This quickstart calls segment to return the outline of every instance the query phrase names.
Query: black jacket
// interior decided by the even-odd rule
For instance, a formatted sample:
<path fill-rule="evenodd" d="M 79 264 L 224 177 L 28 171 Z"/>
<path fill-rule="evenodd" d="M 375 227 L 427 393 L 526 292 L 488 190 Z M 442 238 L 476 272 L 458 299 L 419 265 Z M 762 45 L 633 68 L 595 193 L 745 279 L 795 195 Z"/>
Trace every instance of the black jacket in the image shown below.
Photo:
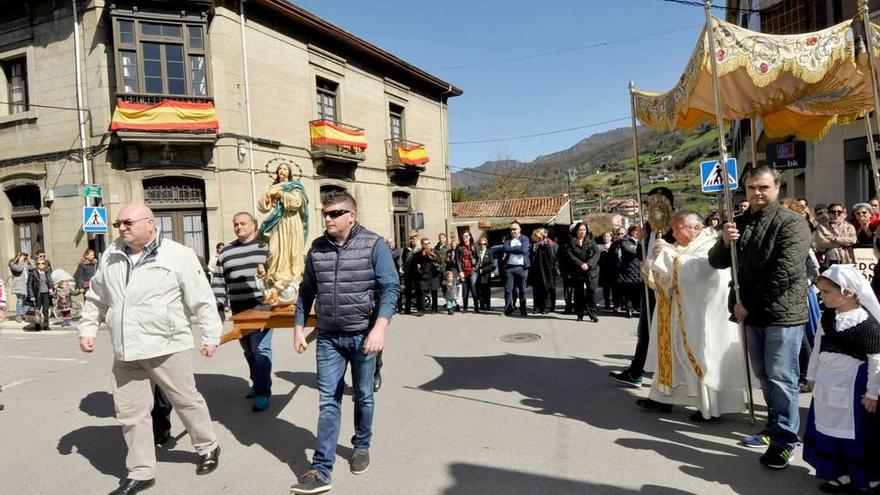
<path fill-rule="evenodd" d="M 493 257 L 492 251 L 487 247 L 483 258 L 480 258 L 480 253 L 479 249 L 476 250 L 475 261 L 475 269 L 478 274 L 478 284 L 490 284 L 491 275 L 494 270 Z"/>
<path fill-rule="evenodd" d="M 619 257 L 617 275 L 617 283 L 630 284 L 637 284 L 641 283 L 641 272 L 640 274 L 642 256 L 640 243 L 629 234 L 615 243 L 617 244 L 616 251 Z"/>
<path fill-rule="evenodd" d="M 97 266 L 97 262 L 89 264 L 87 263 L 80 263 L 74 275 L 75 285 L 76 289 L 83 289 L 83 282 L 89 282 L 96 272 Z"/>
<path fill-rule="evenodd" d="M 778 202 L 757 211 L 748 211 L 734 219 L 741 236 L 737 243 L 738 271 L 741 301 L 748 312 L 745 324 L 758 326 L 785 325 L 797 325 L 805 323 L 808 319 L 807 296 L 807 275 L 804 261 L 809 255 L 811 237 L 808 224 L 801 216 L 783 207 Z M 720 238 L 708 254 L 710 265 L 719 269 L 731 267 L 730 249 L 725 246 Z"/>
<path fill-rule="evenodd" d="M 536 288 L 546 289 L 555 287 L 555 283 L 557 271 L 557 259 L 555 246 L 549 242 L 544 242 L 531 245 L 532 250 L 530 264 L 529 276 L 531 285 Z"/>
<path fill-rule="evenodd" d="M 591 238 L 586 237 L 582 246 L 578 246 L 576 239 L 572 239 L 568 245 L 566 252 L 573 279 L 589 281 L 592 286 L 598 282 L 599 272 L 598 266 L 600 254 L 597 244 Z M 585 262 L 590 268 L 585 272 L 579 268 Z"/>
<path fill-rule="evenodd" d="M 36 301 L 37 297 L 40 293 L 40 284 L 36 269 L 32 269 L 28 271 L 27 290 L 27 296 L 29 300 Z M 45 273 L 47 278 L 47 282 L 50 292 L 54 291 L 54 286 L 51 275 L 51 272 L 47 270 Z"/>
<path fill-rule="evenodd" d="M 419 251 L 413 257 L 411 263 L 415 265 L 414 269 L 418 271 L 419 281 L 422 290 L 440 290 L 440 281 L 439 277 L 442 264 L 441 260 L 437 257 L 435 252 L 435 257 L 431 258 Z"/>
<path fill-rule="evenodd" d="M 599 285 L 604 286 L 612 286 L 616 283 L 618 260 L 618 254 L 615 243 L 613 243 L 607 248 L 602 244 L 597 244 L 600 255 L 598 264 L 599 268 Z"/>

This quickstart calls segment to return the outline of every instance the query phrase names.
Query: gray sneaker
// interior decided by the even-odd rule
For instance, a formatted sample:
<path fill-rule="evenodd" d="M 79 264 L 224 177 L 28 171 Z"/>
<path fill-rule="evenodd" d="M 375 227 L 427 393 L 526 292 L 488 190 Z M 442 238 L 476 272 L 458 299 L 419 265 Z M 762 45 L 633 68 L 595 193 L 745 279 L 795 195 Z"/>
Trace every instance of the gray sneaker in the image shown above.
<path fill-rule="evenodd" d="M 331 489 L 331 484 L 321 480 L 318 474 L 315 470 L 310 470 L 299 479 L 297 484 L 291 486 L 289 493 L 292 494 L 314 494 L 326 492 Z"/>
<path fill-rule="evenodd" d="M 370 464 L 369 450 L 355 450 L 350 462 L 350 467 L 351 473 L 357 475 L 365 473 L 368 469 Z"/>

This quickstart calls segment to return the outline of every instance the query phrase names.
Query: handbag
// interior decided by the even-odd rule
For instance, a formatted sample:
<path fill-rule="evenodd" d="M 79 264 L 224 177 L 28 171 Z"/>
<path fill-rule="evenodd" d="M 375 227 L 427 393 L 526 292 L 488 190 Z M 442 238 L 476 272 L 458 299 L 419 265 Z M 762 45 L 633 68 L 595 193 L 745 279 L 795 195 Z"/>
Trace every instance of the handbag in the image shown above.
<path fill-rule="evenodd" d="M 36 325 L 41 325 L 43 321 L 43 316 L 41 312 L 36 309 L 35 307 L 29 306 L 25 314 L 24 319 L 29 323 Z"/>

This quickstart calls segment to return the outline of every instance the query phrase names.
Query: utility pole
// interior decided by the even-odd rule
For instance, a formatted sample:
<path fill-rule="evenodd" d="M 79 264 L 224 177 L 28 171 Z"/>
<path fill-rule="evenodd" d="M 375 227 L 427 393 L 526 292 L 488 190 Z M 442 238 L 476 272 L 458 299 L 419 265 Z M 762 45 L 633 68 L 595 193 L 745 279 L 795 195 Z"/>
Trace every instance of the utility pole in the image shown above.
<path fill-rule="evenodd" d="M 569 224 L 573 224 L 574 212 L 574 199 L 572 195 L 572 180 L 576 179 L 576 170 L 570 167 L 567 171 L 568 195 L 569 199 L 569 203 L 570 219 Z"/>

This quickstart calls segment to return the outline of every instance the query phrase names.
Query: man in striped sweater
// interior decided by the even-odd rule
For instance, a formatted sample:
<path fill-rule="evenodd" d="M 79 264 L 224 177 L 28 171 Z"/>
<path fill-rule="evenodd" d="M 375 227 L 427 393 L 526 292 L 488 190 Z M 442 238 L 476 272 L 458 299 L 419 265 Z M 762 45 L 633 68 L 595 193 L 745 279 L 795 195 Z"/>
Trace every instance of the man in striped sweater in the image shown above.
<path fill-rule="evenodd" d="M 260 305 L 263 296 L 257 285 L 257 267 L 267 263 L 267 246 L 256 239 L 256 221 L 250 213 L 240 212 L 233 216 L 233 228 L 237 239 L 226 246 L 219 254 L 212 278 L 212 285 L 221 317 L 224 318 L 224 311 L 228 307 L 234 315 Z M 253 399 L 253 411 L 262 411 L 268 407 L 271 390 L 272 329 L 265 329 L 244 335 L 240 340 L 249 369 L 252 385 L 246 397 Z"/>

